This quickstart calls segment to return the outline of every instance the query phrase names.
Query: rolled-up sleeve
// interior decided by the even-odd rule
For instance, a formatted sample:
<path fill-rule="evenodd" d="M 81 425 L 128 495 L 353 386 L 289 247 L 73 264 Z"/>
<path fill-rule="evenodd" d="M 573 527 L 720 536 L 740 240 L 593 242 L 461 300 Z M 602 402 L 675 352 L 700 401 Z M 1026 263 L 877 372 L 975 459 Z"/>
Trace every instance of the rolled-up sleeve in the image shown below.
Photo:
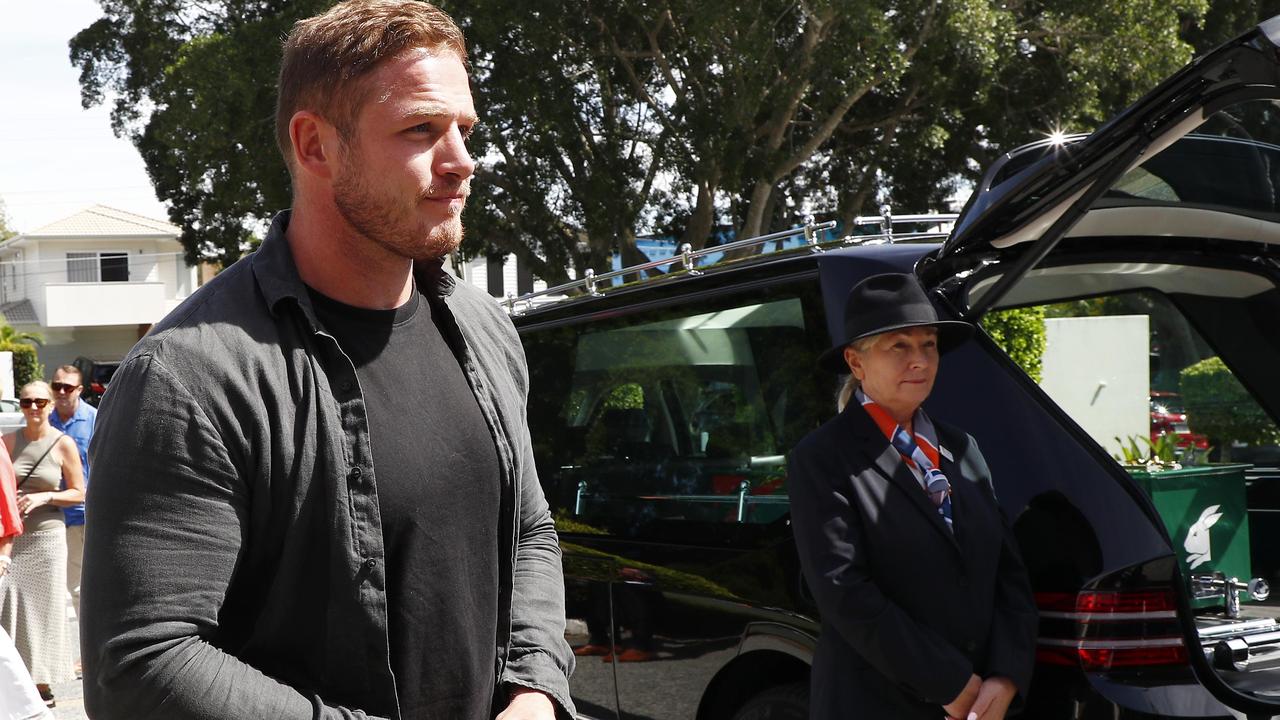
<path fill-rule="evenodd" d="M 97 720 L 265 718 L 295 719 L 367 717 L 362 711 L 326 706 L 323 701 L 277 681 L 216 646 L 219 611 L 247 539 L 249 491 L 214 425 L 188 389 L 154 357 L 139 354 L 120 366 L 101 409 L 91 450 L 94 480 L 87 499 L 91 511 L 86 528 L 81 631 L 86 711 Z"/>
<path fill-rule="evenodd" d="M 562 557 L 554 522 L 538 478 L 524 406 L 527 383 L 527 371 L 517 335 L 510 330 L 508 347 L 513 348 L 514 383 L 510 390 L 519 399 L 518 417 L 508 418 L 509 426 L 514 428 L 512 442 L 517 468 L 518 536 L 513 575 L 510 649 L 501 682 L 506 686 L 529 687 L 546 693 L 556 701 L 558 718 L 571 718 L 576 716 L 567 681 L 574 668 L 574 657 L 565 637 L 565 602 Z"/>

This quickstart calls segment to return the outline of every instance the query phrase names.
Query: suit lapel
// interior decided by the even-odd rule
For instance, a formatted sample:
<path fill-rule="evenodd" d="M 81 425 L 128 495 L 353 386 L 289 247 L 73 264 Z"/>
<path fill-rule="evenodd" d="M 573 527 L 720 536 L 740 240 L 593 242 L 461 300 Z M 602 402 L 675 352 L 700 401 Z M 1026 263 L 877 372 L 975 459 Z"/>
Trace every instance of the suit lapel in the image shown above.
<path fill-rule="evenodd" d="M 937 508 L 924 492 L 919 482 L 896 449 L 892 447 L 880 429 L 861 406 L 852 402 L 841 415 L 849 421 L 849 429 L 857 448 L 872 461 L 878 471 L 907 496 L 912 505 L 923 514 L 927 522 L 959 551 L 959 546 L 954 535 L 938 512 Z"/>

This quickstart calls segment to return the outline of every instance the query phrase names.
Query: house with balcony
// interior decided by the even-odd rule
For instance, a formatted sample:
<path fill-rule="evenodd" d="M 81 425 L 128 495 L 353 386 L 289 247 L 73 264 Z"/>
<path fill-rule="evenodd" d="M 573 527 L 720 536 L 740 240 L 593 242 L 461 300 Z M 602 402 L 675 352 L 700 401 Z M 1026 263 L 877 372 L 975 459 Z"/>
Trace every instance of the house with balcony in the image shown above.
<path fill-rule="evenodd" d="M 47 341 L 38 354 L 48 370 L 83 356 L 99 360 L 121 359 L 153 324 L 184 300 L 198 285 L 197 267 L 186 264 L 179 239 L 180 228 L 160 220 L 97 205 L 27 233 L 22 233 L 0 244 L 0 315 L 18 331 L 39 331 Z"/>

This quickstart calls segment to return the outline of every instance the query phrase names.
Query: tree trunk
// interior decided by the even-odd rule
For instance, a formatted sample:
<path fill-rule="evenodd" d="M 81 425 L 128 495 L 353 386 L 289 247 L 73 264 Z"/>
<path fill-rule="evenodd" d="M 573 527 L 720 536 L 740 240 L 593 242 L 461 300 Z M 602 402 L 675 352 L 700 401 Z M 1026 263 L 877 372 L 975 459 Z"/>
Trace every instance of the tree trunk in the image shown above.
<path fill-rule="evenodd" d="M 718 176 L 710 180 L 699 181 L 697 185 L 698 195 L 695 206 L 680 242 L 689 244 L 695 249 L 701 249 L 705 247 L 713 229 L 715 216 L 715 197 L 717 188 Z"/>
<path fill-rule="evenodd" d="M 774 192 L 774 184 L 762 179 L 756 181 L 751 190 L 746 217 L 740 232 L 739 239 L 743 239 L 760 235 L 767 220 L 766 213 L 771 198 Z"/>
<path fill-rule="evenodd" d="M 620 229 L 619 236 L 619 250 L 621 258 L 621 266 L 625 268 L 649 262 L 649 258 L 638 249 L 634 230 L 628 227 Z M 645 273 L 628 274 L 623 276 L 623 282 L 633 282 L 642 280 L 646 277 L 654 275 L 654 271 L 650 270 Z"/>

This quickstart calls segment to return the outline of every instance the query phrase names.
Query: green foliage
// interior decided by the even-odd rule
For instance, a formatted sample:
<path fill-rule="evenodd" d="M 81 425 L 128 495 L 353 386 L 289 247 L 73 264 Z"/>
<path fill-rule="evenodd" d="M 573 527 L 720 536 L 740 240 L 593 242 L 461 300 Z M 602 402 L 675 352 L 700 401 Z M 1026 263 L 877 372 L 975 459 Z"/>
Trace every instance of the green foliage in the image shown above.
<path fill-rule="evenodd" d="M 0 325 L 0 346 L 8 346 L 22 344 L 41 346 L 44 342 L 44 338 L 42 334 L 38 332 L 20 332 L 6 323 Z"/>
<path fill-rule="evenodd" d="M 602 401 L 602 408 L 607 409 L 644 409 L 644 394 L 643 389 L 638 383 L 626 383 L 613 387 Z"/>
<path fill-rule="evenodd" d="M 1046 345 L 1046 339 L 1044 323 L 1045 311 L 1043 306 L 993 311 L 987 314 L 981 321 L 982 327 L 1003 350 L 1036 382 L 1040 383 L 1043 357 Z"/>
<path fill-rule="evenodd" d="M 39 332 L 20 332 L 7 323 L 0 323 L 0 351 L 9 351 L 13 353 L 13 370 L 15 389 L 20 388 L 28 382 L 44 379 L 45 371 L 43 364 L 38 361 L 37 346 L 43 344 L 44 338 Z"/>
<path fill-rule="evenodd" d="M 82 103 L 86 108 L 112 98 L 112 128 L 137 146 L 160 198 L 170 203 L 169 219 L 184 229 L 181 238 L 189 261 L 207 260 L 229 264 L 252 246 L 266 219 L 290 203 L 290 183 L 274 139 L 275 89 L 281 42 L 293 22 L 330 6 L 332 0 L 300 0 L 288 3 L 246 3 L 239 0 L 222 0 L 205 4 L 102 0 L 104 16 L 70 40 L 70 61 L 80 69 Z"/>
<path fill-rule="evenodd" d="M 1154 440 L 1145 436 L 1131 436 L 1126 440 L 1114 437 L 1122 452 L 1113 456 L 1116 460 L 1127 466 L 1139 466 L 1150 472 L 1181 468 L 1184 463 L 1180 462 L 1180 452 L 1177 435 L 1161 434 Z M 1140 444 L 1145 445 L 1145 449 Z"/>
<path fill-rule="evenodd" d="M 1211 442 L 1222 449 L 1223 461 L 1229 461 L 1229 450 L 1233 441 L 1255 444 L 1275 443 L 1280 438 L 1272 421 L 1221 360 L 1215 356 L 1186 367 L 1180 374 L 1180 385 L 1190 430 L 1208 436 Z"/>
<path fill-rule="evenodd" d="M 1182 39 L 1193 46 L 1197 54 L 1208 51 L 1240 34 L 1255 24 L 1280 14 L 1280 0 L 1212 0 L 1202 22 L 1198 23 L 1187 23 L 1182 33 Z"/>
<path fill-rule="evenodd" d="M 563 281 L 568 266 L 601 268 L 614 250 L 632 263 L 637 233 L 672 233 L 700 248 L 724 227 L 746 235 L 791 226 L 809 213 L 850 219 L 888 201 L 901 210 L 938 207 L 963 176 L 972 177 L 1000 153 L 1053 129 L 1088 130 L 1191 58 L 1184 36 L 1200 26 L 1206 0 L 1056 0 L 994 4 L 983 0 L 588 0 L 576 3 L 442 1 L 467 31 L 475 74 L 473 86 L 482 120 L 472 148 L 480 161 L 467 218 L 467 253 L 516 252 L 546 281 Z M 137 144 L 161 199 L 168 202 L 190 259 L 233 260 L 250 247 L 270 215 L 290 202 L 288 178 L 273 141 L 274 89 L 281 39 L 294 21 L 327 7 L 331 0 L 261 3 L 225 0 L 196 3 L 102 0 L 104 15 L 70 42 L 86 107 L 111 99 L 114 129 Z"/>
<path fill-rule="evenodd" d="M 15 389 L 20 388 L 28 382 L 45 379 L 45 370 L 43 364 L 39 362 L 36 348 L 29 344 L 19 342 L 15 343 L 0 342 L 0 351 L 9 351 L 13 353 L 13 369 Z"/>
<path fill-rule="evenodd" d="M 1191 445 L 1186 447 L 1182 448 L 1179 460 L 1183 467 L 1189 467 L 1202 466 L 1209 464 L 1209 455 L 1215 449 L 1212 445 L 1202 449 Z"/>

